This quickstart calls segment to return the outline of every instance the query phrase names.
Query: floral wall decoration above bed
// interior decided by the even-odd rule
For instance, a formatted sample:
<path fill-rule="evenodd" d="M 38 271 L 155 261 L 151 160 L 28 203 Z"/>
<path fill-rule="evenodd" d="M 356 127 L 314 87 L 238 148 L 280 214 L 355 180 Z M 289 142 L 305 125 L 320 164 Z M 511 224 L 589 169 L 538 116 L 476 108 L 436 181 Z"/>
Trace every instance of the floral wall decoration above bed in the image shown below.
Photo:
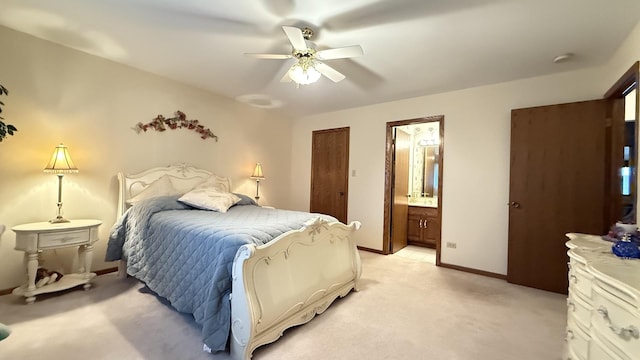
<path fill-rule="evenodd" d="M 159 115 L 146 125 L 141 122 L 137 123 L 133 129 L 139 134 L 141 130 L 145 132 L 149 129 L 153 129 L 161 132 L 170 129 L 179 129 L 183 128 L 195 131 L 199 134 L 202 139 L 213 138 L 217 143 L 218 138 L 210 129 L 200 125 L 198 120 L 187 120 L 185 113 L 178 110 L 175 112 L 175 116 L 170 118 L 166 118 L 162 115 Z"/>
<path fill-rule="evenodd" d="M 4 119 L 1 115 L 0 117 L 0 142 L 2 142 L 4 138 L 8 137 L 10 135 L 14 135 L 14 132 L 17 132 L 17 128 L 13 125 L 9 124 L 7 124 L 3 121 Z M 0 95 L 7 95 L 8 97 L 8 91 L 4 86 L 0 85 Z M 3 110 L 2 107 L 4 104 L 1 100 L 0 102 L 0 112 L 1 114 Z"/>

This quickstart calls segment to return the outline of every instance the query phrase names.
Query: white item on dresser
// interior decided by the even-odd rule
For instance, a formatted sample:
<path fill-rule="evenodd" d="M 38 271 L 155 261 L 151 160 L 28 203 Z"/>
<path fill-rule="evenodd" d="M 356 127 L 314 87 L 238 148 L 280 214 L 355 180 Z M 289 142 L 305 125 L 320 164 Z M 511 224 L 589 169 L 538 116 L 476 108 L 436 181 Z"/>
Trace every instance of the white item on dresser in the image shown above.
<path fill-rule="evenodd" d="M 626 233 L 634 233 L 638 228 L 637 224 L 628 224 L 620 222 L 617 222 L 615 226 L 621 228 Z"/>
<path fill-rule="evenodd" d="M 285 329 L 311 321 L 316 315 L 325 311 L 337 298 L 346 296 L 352 289 L 357 291 L 357 283 L 361 275 L 361 261 L 352 233 L 361 227 L 359 222 L 353 221 L 348 225 L 338 222 L 329 223 L 319 218 L 316 222 L 297 230 L 290 231 L 262 246 L 244 245 L 237 252 L 233 265 L 231 304 L 231 321 L 230 348 L 231 358 L 235 360 L 249 360 L 257 347 L 273 342 L 283 335 Z M 168 176 L 176 189 L 186 192 L 199 183 L 213 176 L 217 181 L 225 184 L 230 189 L 229 178 L 217 176 L 208 171 L 184 164 L 165 167 L 156 167 L 134 175 L 118 173 L 119 188 L 118 217 L 127 210 L 129 199 L 145 190 L 151 183 L 164 176 Z M 126 276 L 126 261 L 119 261 L 119 276 Z"/>
<path fill-rule="evenodd" d="M 566 359 L 579 360 L 640 360 L 640 260 L 619 258 L 611 252 L 612 242 L 601 240 L 597 235 L 578 234 L 572 233 L 566 236 L 571 240 L 567 242 L 569 259 L 569 284 Z"/>
<path fill-rule="evenodd" d="M 27 304 L 33 303 L 37 294 L 48 293 L 67 289 L 84 284 L 85 290 L 91 287 L 90 282 L 96 274 L 90 272 L 92 260 L 93 245 L 98 239 L 98 227 L 103 223 L 99 220 L 89 219 L 83 219 L 60 223 L 41 222 L 18 225 L 11 228 L 16 234 L 16 240 L 15 250 L 23 251 L 27 275 L 27 283 L 13 290 L 13 294 L 24 296 Z M 81 267 L 77 273 L 65 274 L 59 281 L 36 288 L 35 278 L 38 267 L 38 253 L 46 250 L 78 246 L 79 263 Z"/>

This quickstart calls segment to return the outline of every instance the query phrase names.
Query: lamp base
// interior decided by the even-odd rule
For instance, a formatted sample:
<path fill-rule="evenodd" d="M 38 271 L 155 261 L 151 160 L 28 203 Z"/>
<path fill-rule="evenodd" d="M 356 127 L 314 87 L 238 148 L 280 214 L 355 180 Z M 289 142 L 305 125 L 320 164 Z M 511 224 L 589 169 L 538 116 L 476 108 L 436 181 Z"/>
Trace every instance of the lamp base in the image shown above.
<path fill-rule="evenodd" d="M 59 216 L 57 217 L 49 220 L 49 223 L 67 223 L 71 221 L 61 216 Z"/>

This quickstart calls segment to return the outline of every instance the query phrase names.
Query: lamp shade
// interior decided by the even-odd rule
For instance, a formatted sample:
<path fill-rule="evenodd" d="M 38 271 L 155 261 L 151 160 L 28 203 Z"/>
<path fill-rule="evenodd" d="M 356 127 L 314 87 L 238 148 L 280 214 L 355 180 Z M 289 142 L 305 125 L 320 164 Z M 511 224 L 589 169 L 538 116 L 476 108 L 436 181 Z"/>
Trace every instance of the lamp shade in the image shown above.
<path fill-rule="evenodd" d="M 49 162 L 46 166 L 44 170 L 45 173 L 65 174 L 72 173 L 78 173 L 79 171 L 73 162 L 69 154 L 68 149 L 65 145 L 61 144 L 56 147 L 52 156 Z"/>
<path fill-rule="evenodd" d="M 312 64 L 307 64 L 303 65 L 297 64 L 290 68 L 289 73 L 291 79 L 298 84 L 307 85 L 318 81 L 321 76 L 320 72 L 315 69 Z"/>
<path fill-rule="evenodd" d="M 251 176 L 252 179 L 260 180 L 265 178 L 263 174 L 262 167 L 260 163 L 257 163 Z"/>

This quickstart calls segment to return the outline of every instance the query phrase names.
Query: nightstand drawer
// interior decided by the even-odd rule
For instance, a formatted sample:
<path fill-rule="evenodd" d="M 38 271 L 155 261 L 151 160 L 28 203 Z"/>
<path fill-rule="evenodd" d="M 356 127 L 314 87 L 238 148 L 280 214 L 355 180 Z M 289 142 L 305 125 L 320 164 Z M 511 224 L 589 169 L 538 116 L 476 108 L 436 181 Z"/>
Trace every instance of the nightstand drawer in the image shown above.
<path fill-rule="evenodd" d="M 64 232 L 48 233 L 41 233 L 38 237 L 39 243 L 38 247 L 42 249 L 52 247 L 77 246 L 77 245 L 87 243 L 89 240 L 90 229 L 84 229 L 82 230 L 77 230 Z"/>

